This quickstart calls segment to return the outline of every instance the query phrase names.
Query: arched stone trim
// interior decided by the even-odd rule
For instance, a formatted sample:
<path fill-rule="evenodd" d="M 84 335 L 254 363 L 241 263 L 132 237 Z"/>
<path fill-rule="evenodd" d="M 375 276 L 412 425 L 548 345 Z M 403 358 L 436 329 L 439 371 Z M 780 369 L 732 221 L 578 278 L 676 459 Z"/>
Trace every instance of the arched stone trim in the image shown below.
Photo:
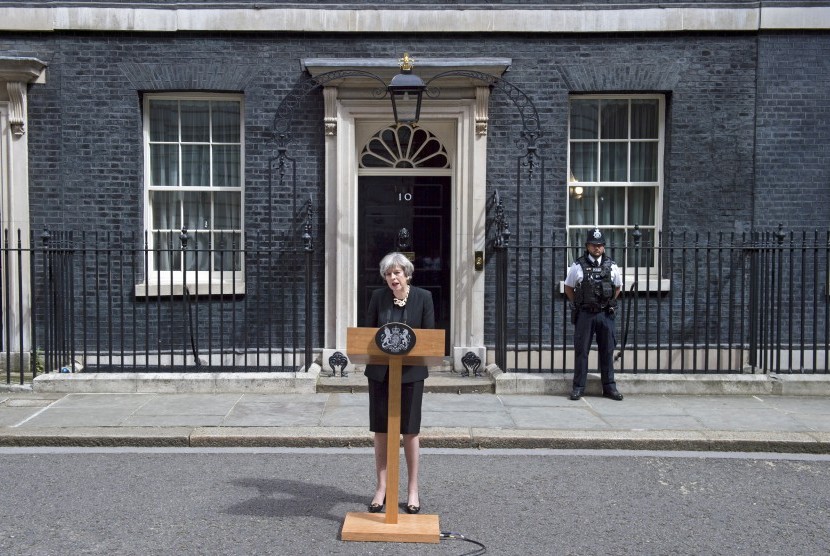
<path fill-rule="evenodd" d="M 680 61 L 670 64 L 661 65 L 630 63 L 623 64 L 563 65 L 557 66 L 562 80 L 570 92 L 640 91 L 667 91 L 675 89 L 680 80 L 681 76 L 685 74 L 688 63 Z"/>
<path fill-rule="evenodd" d="M 171 64 L 167 63 L 120 63 L 120 69 L 136 91 L 196 90 L 209 91 L 244 91 L 256 73 L 255 68 L 244 64 L 232 65 L 225 71 L 217 72 L 215 64 L 198 62 L 194 63 Z"/>

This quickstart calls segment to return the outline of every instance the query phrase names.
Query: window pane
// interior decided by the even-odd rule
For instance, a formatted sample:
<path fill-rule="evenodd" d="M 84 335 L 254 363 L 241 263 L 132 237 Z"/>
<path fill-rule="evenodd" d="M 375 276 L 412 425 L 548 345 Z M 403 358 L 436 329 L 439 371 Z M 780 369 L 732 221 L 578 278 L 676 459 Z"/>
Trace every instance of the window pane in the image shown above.
<path fill-rule="evenodd" d="M 429 168 L 442 168 L 447 166 L 447 158 L 442 145 L 436 138 L 428 134 L 423 130 L 416 129 L 413 134 L 413 139 L 409 155 L 412 159 L 410 163 L 400 160 L 395 167 L 410 167 L 415 166 Z"/>
<path fill-rule="evenodd" d="M 213 185 L 217 187 L 240 187 L 240 151 L 239 146 L 233 145 L 222 145 L 213 147 Z"/>
<path fill-rule="evenodd" d="M 628 143 L 602 143 L 601 148 L 601 170 L 600 181 L 627 181 L 627 165 Z"/>
<path fill-rule="evenodd" d="M 572 180 L 592 182 L 597 180 L 596 170 L 597 168 L 597 143 L 571 143 L 571 174 Z"/>
<path fill-rule="evenodd" d="M 652 181 L 657 181 L 657 166 L 658 142 L 631 142 L 631 181 L 637 182 Z"/>
<path fill-rule="evenodd" d="M 174 100 L 150 100 L 149 110 L 150 120 L 149 129 L 150 141 L 159 141 L 178 142 L 178 102 Z"/>
<path fill-rule="evenodd" d="M 633 187 L 629 189 L 628 212 L 628 225 L 654 226 L 655 222 L 655 210 L 656 188 L 648 187 Z"/>
<path fill-rule="evenodd" d="M 155 230 L 176 230 L 181 228 L 181 210 L 178 192 L 158 191 L 150 191 L 150 204 L 152 208 L 152 228 Z"/>
<path fill-rule="evenodd" d="M 200 186 L 205 187 L 210 185 L 210 147 L 207 145 L 182 145 L 182 186 Z"/>
<path fill-rule="evenodd" d="M 571 259 L 575 260 L 585 252 L 585 242 L 588 230 L 587 228 L 570 228 L 568 232 L 568 245 L 572 247 Z"/>
<path fill-rule="evenodd" d="M 628 231 L 628 247 L 626 261 L 626 265 L 631 266 L 648 267 L 654 265 L 655 250 L 652 248 L 654 233 L 654 228 L 640 228 L 641 238 L 638 246 L 636 245 L 632 234 L 634 230 L 630 228 Z"/>
<path fill-rule="evenodd" d="M 178 238 L 179 232 L 153 232 L 153 261 L 155 269 L 161 271 L 180 270 L 180 249 L 181 245 Z"/>
<path fill-rule="evenodd" d="M 379 139 L 373 138 L 367 145 L 361 155 L 361 164 L 365 167 L 373 168 L 382 167 L 392 167 L 395 163 L 395 156 L 389 150 L 387 145 Z"/>
<path fill-rule="evenodd" d="M 219 192 L 214 194 L 214 222 L 213 229 L 222 230 L 236 230 L 240 229 L 241 201 L 241 197 L 239 193 L 231 192 Z"/>
<path fill-rule="evenodd" d="M 605 228 L 601 229 L 606 239 L 606 253 L 619 265 L 624 256 L 625 246 L 625 229 Z"/>
<path fill-rule="evenodd" d="M 205 271 L 209 270 L 210 253 L 209 250 L 210 232 L 198 231 L 193 233 L 189 234 L 190 238 L 185 255 L 185 260 L 186 270 L 191 271 L 199 270 L 200 271 Z"/>
<path fill-rule="evenodd" d="M 594 197 L 596 188 L 587 186 L 585 187 L 572 184 L 569 190 L 569 221 L 571 225 L 591 225 L 595 223 L 594 212 Z"/>
<path fill-rule="evenodd" d="M 182 194 L 183 200 L 184 226 L 190 231 L 197 230 L 210 230 L 210 192 L 187 192 Z"/>
<path fill-rule="evenodd" d="M 214 270 L 228 272 L 237 271 L 241 271 L 241 234 L 237 233 L 223 232 L 214 234 L 215 241 L 214 246 Z"/>
<path fill-rule="evenodd" d="M 597 222 L 599 226 L 616 225 L 624 225 L 625 205 L 625 193 L 626 189 L 621 187 L 602 187 L 596 188 L 598 217 Z"/>
<path fill-rule="evenodd" d="M 656 241 L 656 232 L 654 227 L 642 226 L 642 225 L 638 227 L 641 235 L 640 241 L 641 245 L 645 246 L 647 245 L 651 246 L 655 245 Z M 633 239 L 634 228 L 630 227 L 628 232 L 630 237 L 629 241 L 633 243 Z"/>
<path fill-rule="evenodd" d="M 213 135 L 213 142 L 226 143 L 240 143 L 240 103 L 236 102 L 213 102 L 212 107 Z"/>
<path fill-rule="evenodd" d="M 178 185 L 178 145 L 158 144 L 150 145 L 150 176 L 151 185 L 156 186 L 174 186 Z"/>
<path fill-rule="evenodd" d="M 424 130 L 410 128 L 409 126 L 404 126 L 391 133 L 384 133 L 383 136 L 387 143 L 388 148 L 394 153 L 399 152 L 403 158 L 413 158 L 420 150 L 424 148 L 429 141 L 430 137 Z M 434 146 L 432 152 L 436 151 Z"/>
<path fill-rule="evenodd" d="M 603 100 L 601 104 L 601 114 L 602 120 L 601 139 L 628 139 L 628 100 Z"/>
<path fill-rule="evenodd" d="M 570 139 L 597 139 L 598 123 L 598 108 L 599 104 L 597 100 L 572 100 L 570 106 L 571 106 L 570 121 Z"/>
<path fill-rule="evenodd" d="M 181 140 L 184 142 L 207 142 L 210 140 L 209 117 L 209 103 L 206 101 L 181 101 Z"/>
<path fill-rule="evenodd" d="M 636 139 L 659 139 L 659 124 L 658 120 L 659 114 L 658 102 L 655 98 L 648 100 L 632 100 L 632 123 L 631 138 Z"/>

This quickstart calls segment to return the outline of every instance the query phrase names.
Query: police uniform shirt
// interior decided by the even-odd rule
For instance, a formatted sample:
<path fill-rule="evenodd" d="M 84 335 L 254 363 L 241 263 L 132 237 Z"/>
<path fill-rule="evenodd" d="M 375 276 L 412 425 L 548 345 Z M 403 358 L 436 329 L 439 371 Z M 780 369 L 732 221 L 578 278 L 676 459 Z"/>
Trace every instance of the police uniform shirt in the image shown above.
<path fill-rule="evenodd" d="M 583 279 L 583 271 L 581 265 L 575 261 L 570 267 L 564 284 L 574 289 L 580 284 Z M 612 282 L 615 287 L 622 287 L 622 276 L 619 268 L 615 263 L 611 263 L 611 278 Z M 586 257 L 592 264 L 595 260 L 590 254 Z M 596 262 L 596 266 L 600 266 L 602 263 L 602 256 Z"/>

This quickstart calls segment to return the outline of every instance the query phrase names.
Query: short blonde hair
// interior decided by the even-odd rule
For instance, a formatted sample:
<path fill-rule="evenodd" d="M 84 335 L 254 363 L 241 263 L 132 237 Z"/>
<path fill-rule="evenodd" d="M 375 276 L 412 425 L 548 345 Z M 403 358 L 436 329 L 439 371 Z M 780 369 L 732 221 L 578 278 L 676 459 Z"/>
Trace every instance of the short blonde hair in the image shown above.
<path fill-rule="evenodd" d="M 398 267 L 402 269 L 408 281 L 411 280 L 414 270 L 414 266 L 407 256 L 399 252 L 392 252 L 383 257 L 384 258 L 380 261 L 379 268 L 381 277 L 385 279 L 386 274 L 392 267 Z"/>

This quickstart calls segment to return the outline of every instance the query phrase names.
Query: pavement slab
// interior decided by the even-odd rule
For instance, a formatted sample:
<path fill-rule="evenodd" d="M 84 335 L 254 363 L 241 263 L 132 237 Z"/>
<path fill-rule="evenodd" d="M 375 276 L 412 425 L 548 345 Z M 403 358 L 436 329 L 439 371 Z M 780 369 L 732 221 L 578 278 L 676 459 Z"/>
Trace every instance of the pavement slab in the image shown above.
<path fill-rule="evenodd" d="M 519 407 L 510 408 L 510 415 L 517 429 L 554 429 L 561 430 L 596 429 L 606 429 L 611 428 L 605 419 L 591 411 L 589 407 L 584 405 L 580 407 L 543 407 L 539 408 Z M 477 427 L 484 427 L 485 423 L 478 423 Z"/>
<path fill-rule="evenodd" d="M 562 394 L 550 395 L 429 392 L 425 395 L 421 439 L 423 446 L 452 447 L 594 449 L 713 450 L 830 453 L 830 396 L 627 394 L 622 403 L 592 395 L 573 402 Z M 289 392 L 149 393 L 25 392 L 0 392 L 0 446 L 240 446 L 265 447 L 372 446 L 373 436 L 368 430 L 368 395 L 364 392 L 301 393 Z"/>

